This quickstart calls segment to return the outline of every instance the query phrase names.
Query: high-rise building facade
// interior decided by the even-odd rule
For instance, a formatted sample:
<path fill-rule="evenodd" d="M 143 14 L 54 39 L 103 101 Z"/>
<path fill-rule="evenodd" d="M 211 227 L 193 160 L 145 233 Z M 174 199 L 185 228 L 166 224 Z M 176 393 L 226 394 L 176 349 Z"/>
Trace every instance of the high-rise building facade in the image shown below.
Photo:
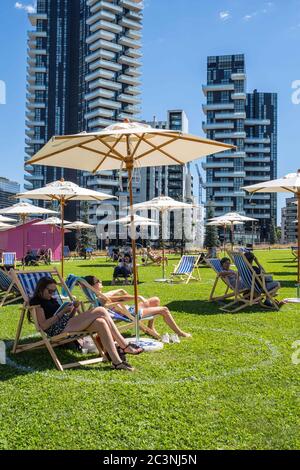
<path fill-rule="evenodd" d="M 142 0 L 37 0 L 37 12 L 28 16 L 34 29 L 29 32 L 28 51 L 26 157 L 26 161 L 34 154 L 54 135 L 72 134 L 85 131 L 98 131 L 109 125 L 126 118 L 133 119 L 139 114 L 140 77 L 141 37 L 143 4 Z M 117 172 L 102 172 L 96 175 L 58 168 L 26 166 L 26 190 L 40 187 L 61 177 L 113 195 L 118 195 L 120 186 L 126 187 L 126 179 L 119 183 L 125 173 L 120 176 Z M 97 222 L 97 205 L 90 205 L 90 217 L 92 224 Z M 74 206 L 67 209 L 66 218 L 74 218 Z"/>
<path fill-rule="evenodd" d="M 292 197 L 286 199 L 286 205 L 281 210 L 281 243 L 296 243 L 297 239 L 297 208 L 298 210 L 297 203 L 297 198 Z"/>
<path fill-rule="evenodd" d="M 252 93 L 247 93 L 245 59 L 243 54 L 237 55 L 215 56 L 208 57 L 207 68 L 207 84 L 202 87 L 208 102 L 202 108 L 208 119 L 203 124 L 203 128 L 209 138 L 235 145 L 236 149 L 207 157 L 206 162 L 203 166 L 206 171 L 207 181 L 207 201 L 214 201 L 216 217 L 227 212 L 234 211 L 259 219 L 259 230 L 257 230 L 260 240 L 268 240 L 272 219 L 276 225 L 277 195 L 263 194 L 257 194 L 251 197 L 241 187 L 276 178 L 277 174 L 277 93 L 261 93 L 256 90 Z M 249 234 L 249 242 L 252 237 L 252 229 L 250 224 L 241 229 Z"/>
<path fill-rule="evenodd" d="M 16 202 L 13 198 L 13 196 L 19 193 L 20 193 L 20 184 L 14 181 L 9 180 L 9 179 L 4 177 L 0 177 L 0 209 L 2 209 L 12 205 Z"/>

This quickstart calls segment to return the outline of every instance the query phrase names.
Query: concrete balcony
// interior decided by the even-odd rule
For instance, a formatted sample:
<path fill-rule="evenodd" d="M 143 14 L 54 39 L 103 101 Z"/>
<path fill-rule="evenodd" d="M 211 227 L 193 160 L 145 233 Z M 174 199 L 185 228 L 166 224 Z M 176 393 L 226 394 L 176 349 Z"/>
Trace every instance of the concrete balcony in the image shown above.
<path fill-rule="evenodd" d="M 47 14 L 41 13 L 33 13 L 28 15 L 30 22 L 32 26 L 36 27 L 37 24 L 37 20 L 47 20 L 48 18 Z"/>
<path fill-rule="evenodd" d="M 244 183 L 245 186 L 250 185 L 257 182 L 269 181 L 270 180 L 270 176 L 265 175 L 261 176 L 263 175 L 254 176 L 246 175 Z"/>
<path fill-rule="evenodd" d="M 247 126 L 257 126 L 261 125 L 262 126 L 266 126 L 270 125 L 271 121 L 267 119 L 246 119 L 245 124 Z"/>
<path fill-rule="evenodd" d="M 44 109 L 46 107 L 45 103 L 42 103 L 36 102 L 29 100 L 26 104 L 26 108 L 29 109 Z"/>
<path fill-rule="evenodd" d="M 112 119 L 114 116 L 114 111 L 109 110 L 109 109 L 98 108 L 92 112 L 89 112 L 85 114 L 85 119 L 90 120 L 100 117 L 103 118 L 107 118 Z"/>
<path fill-rule="evenodd" d="M 121 52 L 123 48 L 119 45 L 115 43 L 102 39 L 97 40 L 93 45 L 95 50 L 97 51 L 93 53 L 86 57 L 85 61 L 88 63 L 92 62 L 97 59 L 100 58 L 102 49 L 109 50 L 116 53 Z"/>
<path fill-rule="evenodd" d="M 209 130 L 213 130 L 224 129 L 230 130 L 234 129 L 234 123 L 207 123 L 203 122 L 202 127 L 203 131 L 205 132 Z"/>
<path fill-rule="evenodd" d="M 235 194 L 234 191 L 216 191 L 215 193 L 214 191 L 214 196 L 217 197 L 234 197 Z"/>
<path fill-rule="evenodd" d="M 27 49 L 28 56 L 32 58 L 33 58 L 37 55 L 47 55 L 47 53 L 46 49 Z"/>
<path fill-rule="evenodd" d="M 136 77 L 140 77 L 141 76 L 141 72 L 136 68 L 132 67 L 130 67 L 126 69 L 126 74 L 129 75 Z"/>
<path fill-rule="evenodd" d="M 118 100 L 126 103 L 135 104 L 140 104 L 141 102 L 142 101 L 138 98 L 134 97 L 134 96 L 123 93 L 122 93 L 118 96 Z"/>
<path fill-rule="evenodd" d="M 246 80 L 246 74 L 244 73 L 235 73 L 231 75 L 231 79 L 235 81 L 236 80 L 243 81 L 241 80 Z"/>
<path fill-rule="evenodd" d="M 103 107 L 116 110 L 121 108 L 121 103 L 119 103 L 113 100 L 99 98 L 90 102 L 89 103 L 89 108 L 92 109 L 99 107 Z"/>
<path fill-rule="evenodd" d="M 112 11 L 112 12 L 117 14 L 121 14 L 124 12 L 123 11 L 122 7 L 116 4 L 112 3 L 108 1 L 97 1 L 97 3 L 93 5 L 90 9 L 91 13 L 95 13 L 99 10 L 103 8 L 104 9 Z"/>
<path fill-rule="evenodd" d="M 248 172 L 263 172 L 270 173 L 271 170 L 270 166 L 263 166 L 265 167 L 257 166 L 245 166 L 245 170 Z M 249 178 L 251 177 L 250 175 Z"/>
<path fill-rule="evenodd" d="M 95 90 L 85 95 L 85 99 L 88 101 L 91 101 L 100 97 L 102 98 L 113 99 L 115 96 L 115 92 L 102 88 L 98 88 Z"/>
<path fill-rule="evenodd" d="M 202 105 L 202 106 L 203 111 L 206 115 L 207 111 L 216 111 L 229 109 L 230 110 L 234 110 L 234 104 L 232 103 L 215 103 L 213 104 L 208 104 Z"/>
<path fill-rule="evenodd" d="M 202 163 L 202 166 L 204 170 L 210 169 L 221 168 L 232 168 L 234 167 L 234 163 L 233 161 L 231 162 L 210 162 Z"/>
<path fill-rule="evenodd" d="M 271 160 L 270 157 L 246 157 L 245 162 L 246 163 L 270 163 Z"/>
<path fill-rule="evenodd" d="M 100 29 L 100 30 L 93 34 L 87 37 L 86 42 L 87 44 L 91 44 L 90 48 L 91 50 L 95 50 L 95 46 L 91 43 L 93 43 L 99 39 L 103 39 L 106 41 L 115 41 L 116 37 L 117 36 L 113 33 L 109 31 L 102 29 Z"/>
<path fill-rule="evenodd" d="M 268 147 L 261 148 L 259 147 L 251 147 L 246 146 L 245 148 L 245 152 L 248 153 L 270 153 L 271 151 L 272 150 Z"/>
<path fill-rule="evenodd" d="M 119 58 L 119 62 L 122 64 L 128 65 L 134 67 L 139 67 L 141 66 L 141 62 L 131 57 L 125 55 L 121 55 Z"/>
<path fill-rule="evenodd" d="M 141 21 L 142 19 L 141 17 L 139 21 L 137 21 L 129 19 L 124 16 L 122 16 L 120 21 L 119 24 L 123 26 L 125 28 L 130 28 L 131 30 L 135 30 L 139 31 L 142 29 L 142 25 Z"/>
<path fill-rule="evenodd" d="M 234 205 L 234 201 L 214 201 L 214 206 L 217 207 L 233 207 Z"/>
<path fill-rule="evenodd" d="M 231 188 L 229 187 L 234 187 L 234 182 L 232 181 L 228 181 L 224 182 L 220 181 L 218 182 L 207 182 L 206 185 L 207 188 L 219 188 L 226 187 Z"/>
<path fill-rule="evenodd" d="M 203 85 L 202 88 L 204 95 L 206 96 L 208 92 L 212 92 L 229 91 L 234 91 L 234 84 L 232 83 L 226 83 L 222 84 L 217 84 Z"/>
<path fill-rule="evenodd" d="M 131 20 L 139 22 L 142 21 L 143 17 L 142 13 L 129 10 L 126 14 L 126 16 L 125 17 Z"/>
<path fill-rule="evenodd" d="M 102 68 L 115 72 L 120 72 L 118 71 L 122 70 L 122 66 L 118 63 L 111 60 L 107 60 L 101 59 L 89 65 L 89 67 L 91 71 L 96 69 L 97 68 Z"/>
<path fill-rule="evenodd" d="M 86 76 L 85 79 L 88 82 L 93 81 L 93 82 L 97 79 L 102 78 L 114 81 L 116 75 L 115 72 L 109 70 L 99 69 L 98 70 Z"/>
<path fill-rule="evenodd" d="M 230 113 L 216 113 L 215 115 L 215 119 L 218 120 L 225 120 L 230 119 L 234 120 L 238 119 L 242 120 L 246 119 L 246 113 L 244 112 L 236 112 L 232 113 L 228 112 Z"/>
<path fill-rule="evenodd" d="M 123 83 L 125 83 L 131 85 L 135 87 L 141 85 L 141 81 L 140 81 L 136 78 L 133 77 L 126 74 L 121 74 L 119 77 L 119 81 Z"/>
<path fill-rule="evenodd" d="M 46 122 L 44 121 L 37 121 L 31 120 L 33 121 L 27 121 L 25 122 L 26 126 L 30 128 L 33 127 L 44 127 L 46 126 Z"/>
<path fill-rule="evenodd" d="M 47 36 L 47 32 L 45 31 L 30 31 L 28 32 L 28 36 L 31 40 L 35 40 L 37 38 L 46 38 Z"/>
<path fill-rule="evenodd" d="M 114 52 L 103 49 L 97 49 L 99 50 L 95 53 L 91 55 L 86 58 L 86 61 L 89 65 L 89 70 L 91 71 L 98 67 L 98 61 L 102 59 L 108 60 L 115 61 L 116 57 L 116 53 Z"/>
<path fill-rule="evenodd" d="M 130 10 L 138 11 L 142 11 L 143 7 L 143 3 L 142 1 L 126 0 L 120 0 L 120 4 L 125 8 L 129 9 Z"/>
<path fill-rule="evenodd" d="M 119 83 L 109 80 L 102 79 L 99 79 L 89 82 L 89 89 L 92 90 L 101 87 L 115 91 L 118 91 L 122 89 L 122 85 Z"/>
<path fill-rule="evenodd" d="M 246 200 L 250 200 L 248 201 L 255 200 L 269 200 L 271 198 L 271 194 L 263 193 L 255 194 L 251 195 L 248 193 L 246 193 L 245 201 Z"/>
<path fill-rule="evenodd" d="M 247 94 L 245 93 L 233 93 L 231 96 L 232 99 L 235 100 L 246 100 L 247 96 Z"/>
<path fill-rule="evenodd" d="M 247 137 L 245 141 L 245 144 L 270 144 L 270 138 L 251 138 Z"/>
<path fill-rule="evenodd" d="M 25 139 L 25 141 L 26 145 L 30 146 L 35 145 L 43 145 L 45 144 L 45 140 L 43 139 L 39 139 L 33 138 L 31 139 Z"/>
<path fill-rule="evenodd" d="M 143 56 L 142 52 L 138 49 L 131 48 L 127 50 L 126 53 L 128 56 L 138 59 L 142 57 Z"/>
<path fill-rule="evenodd" d="M 26 88 L 27 89 L 29 93 L 34 93 L 36 91 L 46 91 L 46 86 L 44 85 L 27 85 Z"/>
<path fill-rule="evenodd" d="M 124 111 L 128 113 L 136 114 L 140 114 L 141 112 L 141 107 L 134 106 L 130 105 L 128 105 L 128 107 L 127 105 L 125 109 L 124 107 Z"/>
<path fill-rule="evenodd" d="M 246 157 L 246 153 L 244 152 L 238 151 L 235 151 L 231 152 L 222 152 L 218 154 L 215 154 L 214 157 L 215 159 L 234 158 L 244 158 Z"/>
<path fill-rule="evenodd" d="M 109 11 L 102 8 L 101 10 L 95 13 L 95 14 L 87 18 L 86 22 L 90 27 L 90 31 L 93 32 L 93 25 L 101 20 L 106 20 L 112 22 L 114 22 L 116 19 L 116 15 L 113 13 Z"/>
<path fill-rule="evenodd" d="M 111 125 L 115 123 L 115 121 L 104 119 L 99 118 L 99 119 L 92 120 L 88 122 L 88 126 L 89 130 L 97 130 L 102 129 Z"/>
<path fill-rule="evenodd" d="M 216 132 L 215 135 L 215 139 L 245 139 L 246 137 L 246 132 L 223 132 L 225 133 Z"/>
<path fill-rule="evenodd" d="M 124 35 L 120 37 L 118 42 L 122 45 L 130 48 L 139 49 L 141 48 L 141 44 L 140 42 L 129 37 Z"/>
<path fill-rule="evenodd" d="M 29 181 L 44 181 L 44 177 L 43 175 L 33 174 L 27 174 L 26 176 L 26 180 Z"/>
<path fill-rule="evenodd" d="M 253 217 L 256 218 L 255 210 L 261 209 L 270 210 L 271 206 L 271 204 L 257 204 L 254 206 L 250 204 L 245 204 L 244 207 L 244 209 L 248 209 L 252 211 L 254 210 L 254 212 Z"/>
<path fill-rule="evenodd" d="M 245 178 L 246 174 L 246 172 L 244 171 L 237 171 L 229 172 L 221 171 L 219 172 L 215 172 L 215 177 L 217 178 L 221 178 L 225 177 L 230 178 Z"/>
<path fill-rule="evenodd" d="M 123 28 L 117 24 L 109 21 L 103 20 L 99 20 L 96 24 L 95 26 L 97 26 L 97 30 L 105 30 L 111 33 L 119 34 L 122 32 Z M 95 32 L 93 31 L 92 30 L 93 28 L 91 27 L 91 32 Z"/>
<path fill-rule="evenodd" d="M 133 95 L 139 95 L 141 94 L 141 90 L 140 89 L 136 87 L 128 86 L 127 88 L 126 86 L 125 93 L 127 93 Z"/>

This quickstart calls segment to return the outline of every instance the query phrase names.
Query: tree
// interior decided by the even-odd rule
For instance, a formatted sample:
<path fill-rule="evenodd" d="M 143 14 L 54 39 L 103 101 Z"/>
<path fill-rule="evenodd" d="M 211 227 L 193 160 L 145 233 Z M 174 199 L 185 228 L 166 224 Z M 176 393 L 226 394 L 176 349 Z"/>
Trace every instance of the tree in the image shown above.
<path fill-rule="evenodd" d="M 213 249 L 218 247 L 217 246 L 219 245 L 218 236 L 218 231 L 216 226 L 214 226 L 206 225 L 205 233 L 204 246 L 206 248 L 207 248 L 209 253 L 213 251 Z M 210 201 L 207 208 L 206 215 L 206 220 L 208 220 L 214 217 L 214 209 L 212 201 Z"/>
<path fill-rule="evenodd" d="M 87 229 L 82 229 L 80 235 L 78 242 L 79 240 L 80 249 L 85 249 L 91 246 L 91 231 Z M 88 210 L 88 204 L 86 201 L 82 203 L 82 209 L 81 207 L 82 213 L 82 222 L 87 223 L 89 223 Z"/>
<path fill-rule="evenodd" d="M 277 243 L 278 243 L 278 238 L 277 229 L 275 225 L 274 219 L 272 217 L 271 221 L 270 232 L 270 244 L 273 245 Z"/>

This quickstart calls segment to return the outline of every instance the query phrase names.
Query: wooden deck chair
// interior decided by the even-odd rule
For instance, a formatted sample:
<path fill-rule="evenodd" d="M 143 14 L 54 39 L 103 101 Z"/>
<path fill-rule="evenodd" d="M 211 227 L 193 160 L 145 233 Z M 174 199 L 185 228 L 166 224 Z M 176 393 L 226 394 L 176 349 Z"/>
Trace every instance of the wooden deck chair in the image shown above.
<path fill-rule="evenodd" d="M 16 269 L 16 259 L 17 261 L 16 253 L 14 252 L 3 252 L 1 258 L 1 266 L 4 268 L 8 270 L 12 268 Z"/>
<path fill-rule="evenodd" d="M 189 284 L 190 280 L 194 280 L 201 281 L 200 271 L 198 266 L 200 257 L 199 255 L 183 255 L 178 265 L 176 265 L 172 274 L 171 273 L 171 278 L 172 282 L 176 276 L 182 283 Z M 195 270 L 198 277 L 193 276 Z"/>
<path fill-rule="evenodd" d="M 58 281 L 58 285 L 64 288 L 64 291 L 68 293 L 70 302 L 74 299 L 57 270 L 55 269 L 49 271 L 35 272 L 17 272 L 13 270 L 10 272 L 15 286 L 19 289 L 23 299 L 23 305 L 21 311 L 21 315 L 12 352 L 15 354 L 27 351 L 46 347 L 58 370 L 62 371 L 65 369 L 102 362 L 103 358 L 103 352 L 99 344 L 94 335 L 87 331 L 63 333 L 53 337 L 48 337 L 46 333 L 42 330 L 38 323 L 36 312 L 36 307 L 30 307 L 29 303 L 38 282 L 42 278 L 46 277 L 53 278 Z M 91 336 L 100 355 L 96 358 L 66 364 L 62 364 L 54 350 L 55 347 L 63 345 L 86 336 Z M 40 335 L 41 339 L 32 343 L 20 344 L 20 339 L 25 317 L 27 312 L 30 312 L 37 331 Z M 62 302 L 59 292 L 57 292 L 57 301 Z"/>
<path fill-rule="evenodd" d="M 113 319 L 118 325 L 119 332 L 122 332 L 134 328 L 136 324 L 136 320 L 130 307 L 129 307 L 123 302 L 111 302 L 109 298 L 104 294 L 97 291 L 83 278 L 77 277 L 76 283 L 70 277 L 70 286 L 75 287 L 77 284 L 81 289 L 87 301 L 92 308 L 103 307 L 107 309 Z M 140 320 L 140 329 L 145 333 L 157 339 L 158 335 L 150 328 L 142 324 L 146 321 L 152 320 L 154 316 L 147 316 Z"/>
<path fill-rule="evenodd" d="M 274 298 L 280 286 L 276 286 L 273 290 L 269 291 L 266 286 L 266 273 L 257 274 L 256 272 L 246 258 L 244 253 L 236 252 L 228 252 L 228 254 L 238 270 L 238 278 L 248 290 L 248 295 L 243 295 L 236 287 L 234 301 L 221 309 L 230 312 L 236 312 L 249 306 L 257 305 L 261 305 L 265 300 L 269 300 L 274 309 L 279 310 L 279 302 Z"/>
<path fill-rule="evenodd" d="M 214 270 L 216 274 L 216 278 L 209 297 L 209 301 L 220 301 L 234 297 L 235 297 L 235 289 L 238 287 L 230 284 L 229 279 L 220 275 L 224 271 L 221 264 L 221 260 L 217 258 L 211 258 L 205 260 L 208 266 Z M 223 295 L 219 296 L 215 296 L 215 292 L 219 283 L 220 280 L 223 286 L 225 284 L 225 291 Z M 242 292 L 246 292 L 248 290 L 243 288 Z M 238 275 L 236 279 L 238 282 Z"/>
<path fill-rule="evenodd" d="M 153 253 L 145 252 L 144 250 L 143 255 L 144 260 L 143 265 L 146 266 L 154 265 L 161 266 L 163 259 L 163 255 L 157 255 Z M 165 264 L 168 265 L 168 260 L 167 256 L 164 257 L 165 261 Z"/>
<path fill-rule="evenodd" d="M 64 259 L 67 260 L 72 260 L 72 257 L 71 252 L 69 246 L 64 246 Z"/>
<path fill-rule="evenodd" d="M 294 258 L 293 261 L 298 261 L 298 247 L 296 246 L 292 246 L 291 249 L 292 254 Z"/>
<path fill-rule="evenodd" d="M 8 273 L 0 269 L 0 297 L 1 301 L 0 303 L 0 307 L 7 305 L 18 300 L 22 299 L 20 292 L 16 286 L 15 286 L 13 281 Z"/>

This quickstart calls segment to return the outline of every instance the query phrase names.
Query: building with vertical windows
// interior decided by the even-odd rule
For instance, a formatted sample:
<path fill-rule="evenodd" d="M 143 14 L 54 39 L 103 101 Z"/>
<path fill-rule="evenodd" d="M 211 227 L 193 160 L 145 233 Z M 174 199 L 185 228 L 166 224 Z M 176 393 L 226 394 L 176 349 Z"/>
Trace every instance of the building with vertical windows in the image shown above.
<path fill-rule="evenodd" d="M 16 202 L 12 197 L 17 194 L 20 193 L 20 184 L 14 181 L 12 181 L 4 177 L 0 177 L 0 209 L 2 209 L 12 205 L 16 203 Z"/>
<path fill-rule="evenodd" d="M 297 213 L 297 198 L 292 197 L 286 199 L 286 204 L 281 210 L 281 242 L 285 244 L 292 243 L 297 243 L 297 227 L 298 227 L 296 222 L 298 218 Z"/>
<path fill-rule="evenodd" d="M 272 219 L 276 223 L 277 200 L 276 194 L 272 195 L 264 193 L 251 196 L 243 191 L 242 187 L 264 181 L 275 179 L 277 175 L 277 93 L 263 93 L 256 90 L 252 93 L 247 93 L 245 57 L 242 53 L 238 55 L 214 56 L 208 57 L 207 66 L 207 84 L 202 87 L 206 100 L 203 110 L 206 115 L 206 122 L 203 122 L 203 128 L 208 138 L 235 145 L 235 150 L 223 152 L 221 154 L 209 156 L 203 166 L 206 172 L 207 201 L 213 201 L 216 216 L 222 215 L 227 212 L 234 211 L 259 219 L 259 228 L 256 232 L 259 240 L 268 241 Z M 252 238 L 252 226 L 247 224 L 236 230 L 244 233 L 244 239 L 248 234 L 250 242 Z"/>
<path fill-rule="evenodd" d="M 38 0 L 36 13 L 28 15 L 33 29 L 28 34 L 27 102 L 26 125 L 26 161 L 33 155 L 54 135 L 73 134 L 85 131 L 90 132 L 99 130 L 125 118 L 135 119 L 139 112 L 140 78 L 141 39 L 143 4 L 141 0 Z M 113 172 L 103 172 L 96 175 L 65 169 L 27 165 L 25 178 L 26 182 L 25 188 L 29 190 L 40 187 L 61 177 L 113 195 L 119 195 L 127 185 L 125 173 Z M 79 206 L 71 203 L 66 209 L 66 218 L 73 219 L 79 216 Z M 98 219 L 97 213 L 98 205 L 94 204 L 89 207 L 90 223 L 97 223 Z"/>

